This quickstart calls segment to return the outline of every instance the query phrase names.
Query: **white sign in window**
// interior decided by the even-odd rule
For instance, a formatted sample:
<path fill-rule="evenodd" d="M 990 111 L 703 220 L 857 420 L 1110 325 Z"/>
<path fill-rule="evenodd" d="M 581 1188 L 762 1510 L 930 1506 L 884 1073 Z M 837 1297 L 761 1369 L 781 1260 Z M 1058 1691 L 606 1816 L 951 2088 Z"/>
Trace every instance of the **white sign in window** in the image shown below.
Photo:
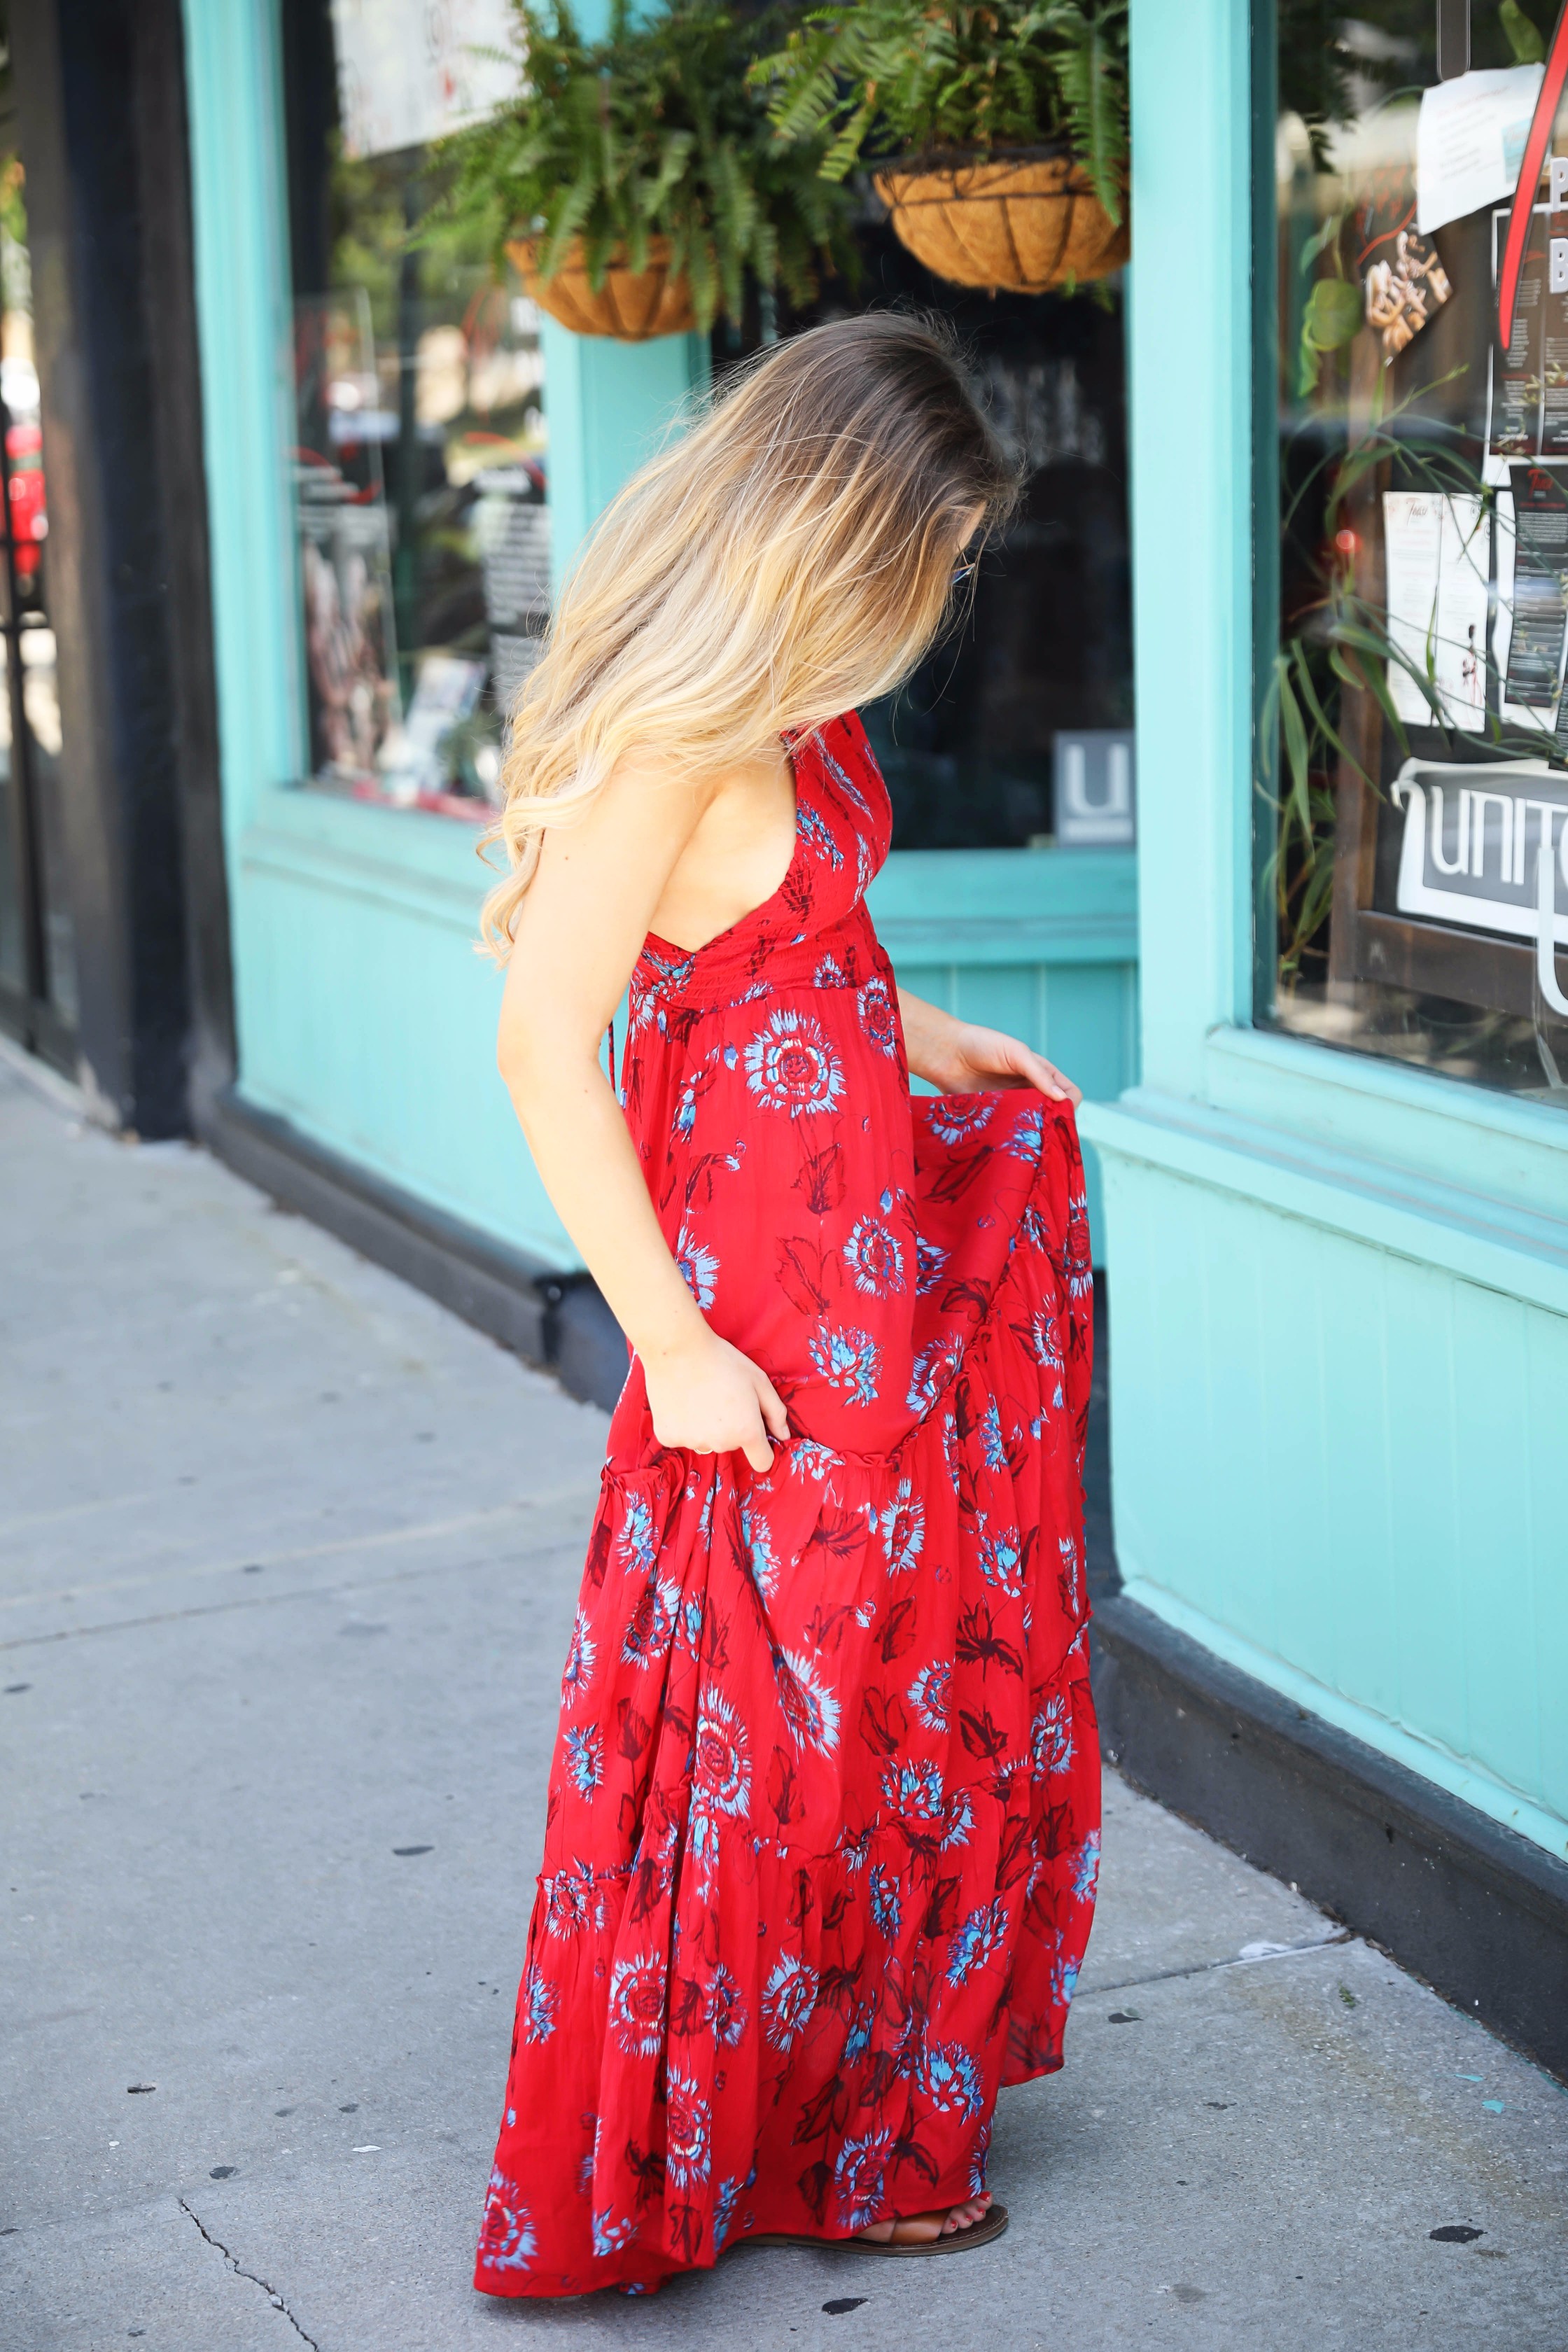
<path fill-rule="evenodd" d="M 1064 846 L 1131 846 L 1135 843 L 1134 735 L 1129 730 L 1091 730 L 1058 733 L 1055 739 L 1055 828 L 1058 844 Z"/>
<path fill-rule="evenodd" d="M 424 145 L 492 113 L 516 92 L 521 70 L 516 47 L 516 19 L 509 0 L 331 0 L 344 149 L 350 157 L 363 158 Z"/>
<path fill-rule="evenodd" d="M 1532 942 L 1536 951 L 1538 982 L 1544 1000 L 1554 1011 L 1568 1012 L 1555 961 L 1558 948 L 1568 947 L 1568 778 L 1536 762 L 1496 766 L 1426 763 L 1408 761 L 1393 786 L 1392 798 L 1405 814 L 1395 899 L 1398 913 Z"/>

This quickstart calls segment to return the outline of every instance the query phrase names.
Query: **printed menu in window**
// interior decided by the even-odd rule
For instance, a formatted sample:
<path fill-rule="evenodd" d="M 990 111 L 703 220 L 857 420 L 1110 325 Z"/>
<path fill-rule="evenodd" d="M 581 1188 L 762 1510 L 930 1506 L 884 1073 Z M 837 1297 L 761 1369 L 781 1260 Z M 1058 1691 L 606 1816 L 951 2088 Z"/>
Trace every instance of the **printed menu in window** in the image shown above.
<path fill-rule="evenodd" d="M 1504 679 L 1504 700 L 1534 712 L 1557 703 L 1568 614 L 1568 486 L 1560 468 L 1516 465 L 1510 468 L 1513 511 L 1513 572 L 1510 631 Z"/>
<path fill-rule="evenodd" d="M 1531 214 L 1521 270 L 1511 339 L 1506 352 L 1498 348 L 1494 332 L 1490 372 L 1487 447 L 1489 457 L 1509 459 L 1526 458 L 1541 454 L 1542 410 L 1547 321 L 1549 213 L 1539 205 Z M 1493 214 L 1493 285 L 1495 289 L 1508 215 L 1500 209 Z"/>

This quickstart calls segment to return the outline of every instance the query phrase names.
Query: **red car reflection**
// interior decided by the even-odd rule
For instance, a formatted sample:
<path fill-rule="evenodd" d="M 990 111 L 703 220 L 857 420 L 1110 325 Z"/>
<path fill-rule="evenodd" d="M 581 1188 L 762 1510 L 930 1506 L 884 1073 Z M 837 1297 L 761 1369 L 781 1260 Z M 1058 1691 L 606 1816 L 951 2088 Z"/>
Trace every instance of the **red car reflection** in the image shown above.
<path fill-rule="evenodd" d="M 31 580 L 37 572 L 47 528 L 40 427 L 36 424 L 12 424 L 5 434 L 11 527 L 16 572 L 20 580 Z"/>

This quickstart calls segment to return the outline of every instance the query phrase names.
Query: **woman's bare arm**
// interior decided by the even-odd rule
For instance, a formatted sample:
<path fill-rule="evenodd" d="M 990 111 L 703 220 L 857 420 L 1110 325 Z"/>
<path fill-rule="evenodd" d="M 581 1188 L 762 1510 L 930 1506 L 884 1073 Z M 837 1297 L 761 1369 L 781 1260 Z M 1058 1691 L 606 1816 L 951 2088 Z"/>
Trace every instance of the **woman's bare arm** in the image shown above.
<path fill-rule="evenodd" d="M 664 1240 L 628 1130 L 599 1063 L 599 1045 L 672 874 L 712 797 L 712 786 L 692 785 L 665 763 L 624 759 L 580 823 L 546 833 L 539 870 L 522 903 L 506 980 L 498 1041 L 498 1062 L 546 1191 L 644 1366 L 655 1432 L 661 1444 L 709 1454 L 741 1449 L 758 1470 L 771 1465 L 768 1432 L 781 1442 L 788 1433 L 784 1407 L 761 1370 L 709 1328 Z"/>
<path fill-rule="evenodd" d="M 900 988 L 898 992 L 910 1070 L 944 1092 L 959 1093 L 1026 1087 L 1034 1087 L 1054 1099 L 1080 1103 L 1082 1091 L 1041 1055 L 1004 1033 L 963 1022 Z"/>

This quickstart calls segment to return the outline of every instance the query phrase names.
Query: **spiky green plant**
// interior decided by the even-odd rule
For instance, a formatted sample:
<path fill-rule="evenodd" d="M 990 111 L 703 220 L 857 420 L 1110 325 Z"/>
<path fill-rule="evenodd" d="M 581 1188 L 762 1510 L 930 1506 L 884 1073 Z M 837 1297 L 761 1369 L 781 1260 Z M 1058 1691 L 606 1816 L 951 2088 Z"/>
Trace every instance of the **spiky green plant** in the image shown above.
<path fill-rule="evenodd" d="M 1105 209 L 1120 223 L 1125 200 L 1128 136 L 1127 0 L 847 0 L 847 5 L 813 8 L 779 49 L 753 68 L 754 79 L 768 89 L 774 129 L 784 147 L 828 138 L 824 173 L 841 180 L 858 164 L 881 157 L 978 152 L 1059 142 L 1084 166 Z"/>
<path fill-rule="evenodd" d="M 1448 736 L 1450 725 L 1436 680 L 1436 646 L 1429 640 L 1418 660 L 1391 635 L 1381 596 L 1368 597 L 1354 557 L 1341 552 L 1341 532 L 1371 485 L 1396 467 L 1401 479 L 1439 496 L 1493 496 L 1460 450 L 1427 449 L 1406 431 L 1411 398 L 1385 410 L 1380 377 L 1372 417 L 1352 446 L 1314 457 L 1285 505 L 1281 520 L 1285 546 L 1297 558 L 1301 593 L 1263 678 L 1258 725 L 1258 790 L 1271 812 L 1273 841 L 1258 875 L 1261 908 L 1270 907 L 1278 941 L 1278 979 L 1282 992 L 1293 988 L 1328 917 L 1332 893 L 1337 836 L 1335 765 L 1350 771 L 1367 790 L 1381 795 L 1382 785 L 1355 752 L 1344 699 L 1346 693 L 1371 696 L 1402 755 L 1410 746 L 1391 688 L 1392 671 L 1402 670 L 1429 707 L 1428 723 Z M 1487 730 L 1501 742 L 1508 733 L 1489 719 Z"/>
<path fill-rule="evenodd" d="M 747 273 L 801 304 L 815 296 L 821 268 L 853 268 L 847 195 L 819 174 L 826 136 L 780 145 L 748 69 L 782 37 L 784 20 L 774 9 L 743 17 L 714 0 L 670 0 L 654 15 L 633 18 L 627 0 L 614 0 L 606 37 L 587 41 L 566 0 L 515 0 L 526 78 L 515 100 L 490 119 L 445 142 L 451 181 L 426 235 L 480 227 L 498 260 L 511 237 L 538 237 L 542 278 L 553 277 L 578 237 L 595 289 L 617 254 L 640 271 L 655 236 L 669 240 L 672 270 L 689 278 L 698 326 L 706 331 L 720 310 L 739 320 Z"/>

